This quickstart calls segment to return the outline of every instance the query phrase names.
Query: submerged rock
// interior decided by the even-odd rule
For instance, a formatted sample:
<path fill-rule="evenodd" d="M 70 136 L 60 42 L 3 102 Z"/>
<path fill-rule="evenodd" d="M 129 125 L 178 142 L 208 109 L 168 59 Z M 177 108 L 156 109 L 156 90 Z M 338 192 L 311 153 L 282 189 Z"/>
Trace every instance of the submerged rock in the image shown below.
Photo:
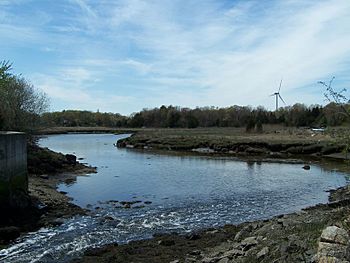
<path fill-rule="evenodd" d="M 311 166 L 310 168 L 310 165 L 304 165 L 302 168 L 305 170 L 310 170 Z"/>

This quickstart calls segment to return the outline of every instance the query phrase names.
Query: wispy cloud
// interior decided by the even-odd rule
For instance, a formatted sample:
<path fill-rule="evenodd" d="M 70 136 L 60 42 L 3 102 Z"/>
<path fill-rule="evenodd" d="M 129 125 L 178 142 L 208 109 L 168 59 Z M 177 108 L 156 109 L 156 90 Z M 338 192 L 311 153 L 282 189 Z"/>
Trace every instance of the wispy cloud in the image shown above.
<path fill-rule="evenodd" d="M 25 44 L 33 50 L 42 50 L 46 55 L 39 56 L 35 69 L 24 72 L 37 85 L 45 89 L 52 98 L 54 108 L 96 108 L 96 102 L 101 103 L 103 110 L 130 113 L 144 108 L 170 104 L 193 107 L 206 105 L 227 106 L 235 104 L 272 107 L 275 103 L 268 96 L 278 87 L 279 81 L 283 78 L 282 94 L 288 103 L 303 102 L 310 104 L 323 102 L 323 87 L 317 86 L 316 81 L 338 76 L 335 83 L 341 87 L 349 85 L 348 73 L 350 62 L 350 2 L 346 0 L 314 1 L 289 0 L 285 1 L 219 1 L 215 0 L 189 1 L 120 0 L 116 1 L 68 0 L 60 2 L 61 12 L 54 12 L 55 8 L 49 4 L 40 10 L 45 10 L 45 24 L 25 24 L 12 20 L 0 26 L 0 37 L 11 41 L 13 49 L 0 44 L 0 56 L 6 56 L 1 51 L 23 52 Z M 15 17 L 21 13 L 18 6 L 5 1 L 6 5 L 0 16 Z M 63 93 L 71 89 L 81 92 L 78 98 L 72 98 Z M 32 5 L 28 12 L 38 14 L 38 8 Z M 25 64 L 14 55 L 16 61 Z M 56 106 L 55 98 L 61 102 Z M 41 65 L 51 64 L 49 68 Z M 111 98 L 119 102 L 112 103 Z"/>

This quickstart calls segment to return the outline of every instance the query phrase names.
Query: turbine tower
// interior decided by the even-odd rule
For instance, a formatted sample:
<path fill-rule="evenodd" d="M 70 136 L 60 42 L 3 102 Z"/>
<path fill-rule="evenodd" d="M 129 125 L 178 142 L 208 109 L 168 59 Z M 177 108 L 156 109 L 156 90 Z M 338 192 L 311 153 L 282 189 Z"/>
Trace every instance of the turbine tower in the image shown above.
<path fill-rule="evenodd" d="M 282 79 L 281 79 L 279 87 L 278 92 L 276 92 L 270 95 L 271 96 L 275 96 L 276 106 L 276 112 L 278 109 L 278 102 L 279 98 L 284 104 L 286 104 L 282 97 L 281 98 L 280 92 L 282 83 Z"/>

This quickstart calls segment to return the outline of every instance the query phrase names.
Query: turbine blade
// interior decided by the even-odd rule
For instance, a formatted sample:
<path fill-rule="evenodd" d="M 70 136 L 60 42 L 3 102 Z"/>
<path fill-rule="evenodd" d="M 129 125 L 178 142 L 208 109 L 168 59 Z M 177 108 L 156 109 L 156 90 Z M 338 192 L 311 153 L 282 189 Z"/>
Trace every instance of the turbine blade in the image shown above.
<path fill-rule="evenodd" d="M 279 94 L 281 87 L 282 83 L 282 79 L 281 79 L 278 92 Z"/>
<path fill-rule="evenodd" d="M 272 95 L 268 95 L 271 96 L 275 96 L 275 94 L 270 94 Z"/>
<path fill-rule="evenodd" d="M 279 93 L 278 95 L 279 97 L 286 106 L 286 103 L 283 99 Z"/>

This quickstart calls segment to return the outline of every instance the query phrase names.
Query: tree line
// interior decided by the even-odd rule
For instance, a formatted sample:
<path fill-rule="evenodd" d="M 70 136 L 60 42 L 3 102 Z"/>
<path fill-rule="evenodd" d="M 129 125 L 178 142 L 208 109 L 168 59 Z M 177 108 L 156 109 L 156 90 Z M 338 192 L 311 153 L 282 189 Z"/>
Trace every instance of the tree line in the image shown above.
<path fill-rule="evenodd" d="M 114 113 L 105 113 L 86 111 L 80 111 L 66 110 L 59 112 L 52 112 L 44 113 L 41 118 L 41 124 L 44 126 L 65 126 L 69 127 L 80 126 L 132 127 L 131 128 L 151 127 L 156 128 L 185 128 L 208 127 L 245 127 L 266 124 L 278 124 L 295 127 L 309 126 L 314 127 L 343 125 L 347 120 L 346 116 L 339 114 L 341 105 L 332 102 L 325 106 L 315 105 L 308 106 L 299 103 L 292 106 L 281 108 L 276 112 L 268 110 L 262 107 L 255 108 L 244 106 L 233 106 L 224 108 L 210 107 L 200 107 L 193 109 L 174 106 L 162 106 L 158 108 L 146 109 L 128 116 L 124 116 Z M 344 106 L 349 108 L 349 104 Z"/>

